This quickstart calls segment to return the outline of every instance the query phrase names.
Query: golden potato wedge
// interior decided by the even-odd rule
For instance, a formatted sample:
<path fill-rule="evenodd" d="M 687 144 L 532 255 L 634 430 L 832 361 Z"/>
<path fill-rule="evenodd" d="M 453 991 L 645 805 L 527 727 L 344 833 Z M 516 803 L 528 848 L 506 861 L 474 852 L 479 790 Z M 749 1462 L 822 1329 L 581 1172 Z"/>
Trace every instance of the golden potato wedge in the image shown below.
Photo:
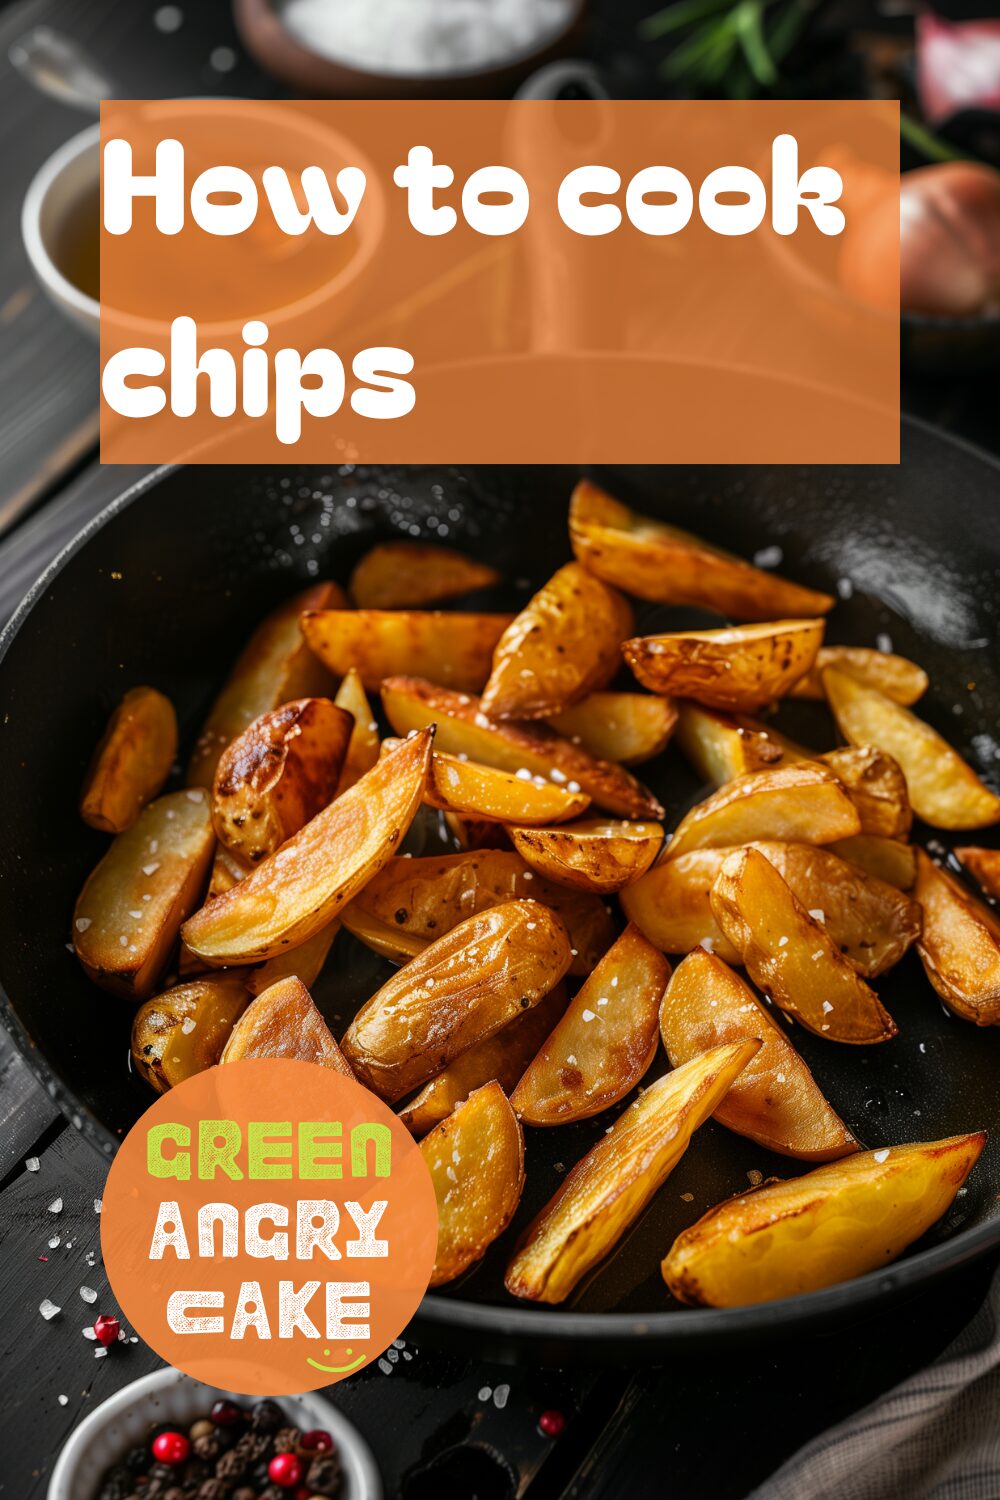
<path fill-rule="evenodd" d="M 609 894 L 637 881 L 649 868 L 662 848 L 664 833 L 661 823 L 614 822 L 592 819 L 561 828 L 509 828 L 510 836 L 516 850 L 535 871 L 559 884 L 601 894 Z"/>
<path fill-rule="evenodd" d="M 738 620 L 764 621 L 782 616 L 807 616 L 825 614 L 835 602 L 832 596 L 805 588 L 754 566 L 683 531 L 634 512 L 585 479 L 576 486 L 571 500 L 569 521 L 572 546 L 577 559 L 593 573 L 626 592 L 653 602 L 703 607 Z"/>
<path fill-rule="evenodd" d="M 501 576 L 496 570 L 450 547 L 413 541 L 402 540 L 377 544 L 358 562 L 351 575 L 348 592 L 358 609 L 378 610 L 423 608 L 498 584 Z"/>
<path fill-rule="evenodd" d="M 517 900 L 494 907 L 459 924 L 404 967 L 360 1009 L 341 1041 L 343 1053 L 362 1083 L 392 1103 L 448 1066 L 455 1057 L 500 1029 L 554 988 L 567 972 L 571 958 L 569 940 L 560 918 L 534 900 Z"/>
<path fill-rule="evenodd" d="M 928 1143 L 910 1144 L 861 1153 L 815 1169 L 801 1178 L 770 1183 L 719 1204 L 677 1238 L 661 1265 L 665 1282 L 675 1297 L 686 1304 L 724 1307 L 766 1302 L 830 1286 L 885 1267 L 943 1216 L 973 1168 L 987 1139 L 983 1132 Z"/>
<path fill-rule="evenodd" d="M 284 603 L 260 624 L 235 664 L 200 733 L 187 770 L 188 785 L 211 788 L 221 752 L 260 715 L 293 699 L 326 695 L 334 685 L 328 673 L 303 641 L 298 620 L 302 610 L 343 607 L 347 602 L 341 590 L 334 583 L 324 582 L 313 586 Z"/>
<path fill-rule="evenodd" d="M 619 1102 L 646 1075 L 656 1051 L 659 1006 L 670 975 L 670 963 L 633 925 L 628 926 L 585 982 L 524 1073 L 511 1096 L 511 1104 L 522 1121 L 535 1126 L 553 1126 L 588 1118 Z"/>
<path fill-rule="evenodd" d="M 253 999 L 233 1028 L 219 1059 L 220 1063 L 227 1064 L 247 1059 L 278 1058 L 301 1060 L 353 1077 L 351 1070 L 305 985 L 296 976 L 288 976 L 272 984 Z"/>
<path fill-rule="evenodd" d="M 493 651 L 512 618 L 510 614 L 468 614 L 426 611 L 337 610 L 306 610 L 301 617 L 301 629 L 308 646 L 332 673 L 340 677 L 355 667 L 366 689 L 378 689 L 385 678 L 400 674 L 420 675 L 459 691 L 477 692 L 489 678 Z"/>
<path fill-rule="evenodd" d="M 558 734 L 597 758 L 627 765 L 639 764 L 661 753 L 669 742 L 677 719 L 677 710 L 666 696 L 631 692 L 594 692 L 575 705 L 547 718 L 547 722 Z"/>
<path fill-rule="evenodd" d="M 869 648 L 842 646 L 825 646 L 820 649 L 813 667 L 790 691 L 790 697 L 822 701 L 825 696 L 822 678 L 823 671 L 829 667 L 845 672 L 867 686 L 874 688 L 902 706 L 911 706 L 925 693 L 929 684 L 929 678 L 924 670 L 904 657 Z"/>
<path fill-rule="evenodd" d="M 598 760 L 545 725 L 493 721 L 483 714 L 475 697 L 449 691 L 417 678 L 393 677 L 382 684 L 382 701 L 387 717 L 398 734 L 407 734 L 434 722 L 437 726 L 436 749 L 514 773 L 522 771 L 545 777 L 571 791 L 583 791 L 599 808 L 624 818 L 661 819 L 665 812 L 653 794 L 624 768 L 609 761 Z"/>
<path fill-rule="evenodd" d="M 888 1041 L 898 1030 L 874 993 L 838 949 L 825 927 L 810 915 L 769 860 L 755 848 L 733 852 L 723 864 L 712 888 L 711 903 L 717 922 L 739 953 L 751 979 L 773 1002 L 815 1034 L 843 1043 L 866 1044 Z"/>
<path fill-rule="evenodd" d="M 682 960 L 669 982 L 660 1007 L 660 1033 L 672 1067 L 679 1067 L 711 1048 L 755 1036 L 763 1043 L 716 1109 L 714 1117 L 726 1127 L 778 1153 L 807 1160 L 824 1161 L 839 1158 L 858 1150 L 857 1142 L 826 1099 L 806 1065 L 768 1011 L 747 984 L 716 955 L 697 950 Z"/>
<path fill-rule="evenodd" d="M 400 1119 L 416 1138 L 420 1138 L 449 1116 L 473 1091 L 495 1080 L 508 1096 L 553 1027 L 565 1011 L 568 1001 L 567 985 L 562 981 L 534 1006 L 522 1013 L 496 1033 L 462 1053 L 442 1072 L 429 1081 L 399 1112 Z"/>
<path fill-rule="evenodd" d="M 946 1006 L 957 1015 L 980 1026 L 1000 1025 L 1000 920 L 986 904 L 977 900 L 953 875 L 938 866 L 922 850 L 917 853 L 917 878 L 914 893 L 923 910 L 923 933 L 917 948 L 929 979 Z"/>
<path fill-rule="evenodd" d="M 711 889 L 722 863 L 731 851 L 727 849 L 692 850 L 675 859 L 663 860 L 638 881 L 621 892 L 620 900 L 625 916 L 657 947 L 668 954 L 687 954 L 700 947 L 717 955 L 728 963 L 741 963 L 741 956 L 728 940 L 715 919 L 710 900 Z"/>
<path fill-rule="evenodd" d="M 598 897 L 558 886 L 535 874 L 516 853 L 508 850 L 487 849 L 452 855 L 392 859 L 342 913 L 343 925 L 359 939 L 394 962 L 406 962 L 464 920 L 499 904 L 522 898 L 534 899 L 557 913 L 569 933 L 572 956 L 569 974 L 587 975 L 614 938 L 614 924 L 604 903 Z"/>
<path fill-rule="evenodd" d="M 198 788 L 168 794 L 147 805 L 133 825 L 117 837 L 84 885 L 74 910 L 73 939 L 76 955 L 89 976 L 102 987 L 131 999 L 144 1000 L 154 992 L 173 950 L 181 924 L 196 905 L 205 886 L 215 844 L 207 792 Z"/>
<path fill-rule="evenodd" d="M 902 840 L 908 837 L 912 824 L 912 813 L 906 779 L 897 761 L 890 755 L 873 746 L 858 746 L 832 750 L 818 757 L 819 761 L 831 769 L 841 782 L 858 811 L 862 834 Z"/>
<path fill-rule="evenodd" d="M 474 819 L 544 825 L 577 817 L 589 807 L 590 799 L 584 792 L 571 790 L 539 775 L 517 775 L 493 767 L 435 751 L 429 771 L 425 799 L 430 806 Z"/>
<path fill-rule="evenodd" d="M 340 926 L 340 920 L 334 919 L 310 938 L 296 947 L 286 949 L 260 966 L 248 972 L 247 985 L 251 994 L 257 996 L 286 977 L 295 977 L 308 988 L 313 985 L 322 971 Z"/>
<path fill-rule="evenodd" d="M 575 562 L 563 565 L 506 628 L 494 651 L 492 669 L 481 699 L 482 712 L 496 719 L 534 719 L 553 714 L 576 703 L 593 690 L 605 687 L 619 669 L 621 643 L 633 633 L 634 612 L 623 596 Z"/>
<path fill-rule="evenodd" d="M 803 762 L 787 766 L 781 765 L 738 777 L 692 808 L 674 831 L 667 846 L 666 859 L 674 859 L 697 848 L 733 847 L 757 840 L 824 844 L 859 834 L 861 825 L 856 809 L 833 771 L 817 763 Z"/>
<path fill-rule="evenodd" d="M 1000 901 L 1000 850 L 965 846 L 953 850 L 963 867 L 976 879 L 988 897 L 996 901 Z"/>
<path fill-rule="evenodd" d="M 242 862 L 251 867 L 275 850 L 327 806 L 334 796 L 354 724 L 352 716 L 327 698 L 306 698 L 292 701 L 259 717 L 225 749 L 218 763 L 212 791 L 212 818 L 218 839 Z"/>
<path fill-rule="evenodd" d="M 352 786 L 375 765 L 379 757 L 379 733 L 360 676 L 352 667 L 344 677 L 334 699 L 336 706 L 350 713 L 354 721 L 337 788 L 337 796 Z"/>
<path fill-rule="evenodd" d="M 768 728 L 750 720 L 741 722 L 736 718 L 691 701 L 681 701 L 677 705 L 676 743 L 697 774 L 707 782 L 719 787 L 740 776 L 769 767 L 783 760 L 783 746 Z"/>
<path fill-rule="evenodd" d="M 814 661 L 823 637 L 824 621 L 817 619 L 777 621 L 701 631 L 679 632 L 634 638 L 624 642 L 621 652 L 637 680 L 652 691 L 690 699 L 716 709 L 751 713 L 785 694 Z"/>
<path fill-rule="evenodd" d="M 248 1004 L 249 997 L 242 973 L 235 971 L 204 977 L 179 985 L 144 1003 L 136 1013 L 132 1029 L 131 1054 L 136 1071 L 157 1091 L 162 1092 L 217 1064 L 234 1026 Z"/>
<path fill-rule="evenodd" d="M 118 834 L 133 824 L 143 807 L 159 792 L 170 773 L 176 756 L 178 735 L 175 711 L 169 699 L 152 687 L 140 686 L 127 691 L 112 715 L 87 772 L 80 805 L 81 816 L 88 825 L 101 831 Z"/>
<path fill-rule="evenodd" d="M 754 1039 L 713 1049 L 652 1083 L 618 1118 L 614 1125 L 567 1176 L 558 1192 L 529 1226 L 508 1268 L 505 1283 L 508 1291 L 520 1298 L 549 1303 L 563 1302 L 586 1272 L 603 1260 L 655 1195 L 683 1155 L 695 1130 L 709 1117 L 761 1044 Z"/>
<path fill-rule="evenodd" d="M 211 868 L 206 900 L 209 900 L 230 890 L 250 872 L 250 866 L 244 863 L 222 844 L 217 844 Z"/>
<path fill-rule="evenodd" d="M 491 1082 L 476 1090 L 421 1142 L 420 1149 L 431 1175 L 438 1207 L 438 1239 L 436 1259 L 429 1285 L 434 1287 L 456 1278 L 476 1262 L 508 1225 L 518 1207 L 524 1183 L 524 1143 L 520 1125 L 499 1083 Z"/>
<path fill-rule="evenodd" d="M 916 852 L 913 846 L 891 839 L 863 834 L 825 846 L 840 858 L 862 870 L 866 874 L 904 891 L 911 891 L 916 879 Z"/>
<path fill-rule="evenodd" d="M 217 896 L 184 924 L 183 938 L 190 949 L 212 967 L 272 958 L 307 941 L 328 924 L 391 856 L 401 842 L 421 801 L 430 757 L 433 732 L 428 730 L 407 741 L 332 803 L 227 893 Z"/>
<path fill-rule="evenodd" d="M 822 675 L 828 701 L 842 734 L 853 745 L 875 745 L 896 760 L 906 778 L 911 806 L 918 816 L 935 827 L 956 830 L 984 827 L 1000 822 L 1000 798 L 987 788 L 960 755 L 929 725 L 875 689 L 866 686 L 842 670 L 827 668 Z"/>

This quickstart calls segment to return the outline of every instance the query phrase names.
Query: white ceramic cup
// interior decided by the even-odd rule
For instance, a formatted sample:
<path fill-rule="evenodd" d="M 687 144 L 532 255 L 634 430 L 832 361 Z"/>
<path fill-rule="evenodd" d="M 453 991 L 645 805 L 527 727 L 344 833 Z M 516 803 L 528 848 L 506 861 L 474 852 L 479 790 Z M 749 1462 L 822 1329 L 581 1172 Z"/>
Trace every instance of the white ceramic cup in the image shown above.
<path fill-rule="evenodd" d="M 49 1484 L 48 1500 L 95 1500 L 103 1474 L 133 1446 L 143 1441 L 151 1425 L 173 1421 L 184 1427 L 205 1416 L 216 1399 L 230 1399 L 245 1405 L 246 1397 L 202 1384 L 168 1366 L 124 1387 L 99 1406 L 74 1431 L 59 1456 Z M 319 1394 L 309 1393 L 277 1399 L 291 1424 L 306 1430 L 321 1428 L 329 1431 L 338 1449 L 342 1472 L 342 1486 L 337 1500 L 381 1500 L 382 1486 L 372 1454 L 353 1425 Z"/>
<path fill-rule="evenodd" d="M 100 125 L 94 124 L 70 139 L 47 159 L 33 178 L 23 202 L 21 220 L 23 241 L 34 272 L 46 293 L 76 324 L 96 338 L 100 329 L 100 303 L 82 291 L 68 278 L 59 263 L 58 250 L 60 231 L 81 198 L 98 187 L 100 175 Z"/>

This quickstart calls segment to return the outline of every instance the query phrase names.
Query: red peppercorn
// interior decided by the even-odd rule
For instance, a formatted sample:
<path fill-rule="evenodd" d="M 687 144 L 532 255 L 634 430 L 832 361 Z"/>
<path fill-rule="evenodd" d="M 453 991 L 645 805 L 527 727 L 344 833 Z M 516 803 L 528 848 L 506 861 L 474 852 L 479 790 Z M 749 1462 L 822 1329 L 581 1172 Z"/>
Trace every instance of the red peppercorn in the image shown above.
<path fill-rule="evenodd" d="M 301 1436 L 300 1447 L 308 1452 L 327 1453 L 333 1450 L 334 1445 L 332 1437 L 328 1431 L 321 1429 L 309 1430 Z"/>
<path fill-rule="evenodd" d="M 183 1463 L 190 1455 L 190 1442 L 184 1434 L 171 1430 L 159 1434 L 152 1442 L 152 1454 L 158 1462 L 173 1466 Z"/>
<path fill-rule="evenodd" d="M 565 1414 L 556 1409 L 550 1409 L 543 1412 L 540 1416 L 538 1424 L 539 1429 L 544 1436 L 551 1438 L 556 1438 L 562 1434 L 566 1424 Z"/>
<path fill-rule="evenodd" d="M 279 1487 L 291 1489 L 299 1485 L 304 1477 L 305 1469 L 300 1459 L 294 1453 L 283 1453 L 273 1456 L 268 1466 L 268 1476 Z"/>
<path fill-rule="evenodd" d="M 312 1494 L 307 1485 L 302 1485 L 297 1488 L 294 1493 L 294 1500 L 312 1500 Z"/>
<path fill-rule="evenodd" d="M 234 1403 L 228 1400 L 220 1399 L 213 1404 L 210 1414 L 212 1421 L 218 1426 L 230 1426 L 235 1424 L 240 1420 L 241 1414 L 240 1408 Z"/>
<path fill-rule="evenodd" d="M 97 1318 L 93 1326 L 94 1333 L 98 1341 L 106 1348 L 115 1343 L 118 1339 L 120 1328 L 118 1319 L 109 1315 L 102 1315 Z"/>

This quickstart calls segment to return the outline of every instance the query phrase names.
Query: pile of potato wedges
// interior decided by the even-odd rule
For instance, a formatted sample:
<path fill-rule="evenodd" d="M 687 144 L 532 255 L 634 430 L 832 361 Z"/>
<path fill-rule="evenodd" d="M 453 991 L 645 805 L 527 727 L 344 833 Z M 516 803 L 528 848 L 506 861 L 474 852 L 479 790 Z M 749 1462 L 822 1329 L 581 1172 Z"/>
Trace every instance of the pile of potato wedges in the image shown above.
<path fill-rule="evenodd" d="M 834 1048 L 891 1045 L 899 1027 L 879 997 L 878 980 L 913 947 L 939 1000 L 963 1023 L 1000 1025 L 1000 851 L 961 843 L 947 856 L 936 838 L 1000 824 L 1000 798 L 917 711 L 928 676 L 904 657 L 826 640 L 834 600 L 633 511 L 584 479 L 570 498 L 567 561 L 513 613 L 462 610 L 461 601 L 501 583 L 495 570 L 450 548 L 405 540 L 375 544 L 342 587 L 320 582 L 263 620 L 234 665 L 194 743 L 183 782 L 171 781 L 179 737 L 173 706 L 152 686 L 133 687 L 114 713 L 85 778 L 80 815 L 114 839 L 78 896 L 71 935 L 78 959 L 94 983 L 135 1003 L 131 1053 L 137 1072 L 160 1092 L 204 1069 L 246 1058 L 294 1057 L 353 1076 L 394 1107 L 421 1145 L 440 1207 L 435 1286 L 466 1274 L 511 1224 L 532 1166 L 531 1134 L 603 1115 L 607 1128 L 508 1252 L 506 1289 L 516 1298 L 559 1304 L 595 1272 L 650 1203 L 708 1118 L 788 1159 L 790 1176 L 735 1193 L 662 1247 L 663 1300 L 718 1306 L 760 1302 L 822 1287 L 886 1265 L 946 1213 L 985 1145 L 984 1133 L 868 1150 L 795 1048 L 795 1023 Z M 397 967 L 336 1037 L 309 993 L 342 944 L 357 940 Z M 691 806 L 668 812 L 635 771 L 666 756 L 685 759 L 703 789 Z M 805 747 L 778 730 L 773 711 L 784 698 L 826 701 L 828 742 Z M 636 609 L 650 604 L 713 611 L 719 627 L 638 635 Z M 433 826 L 439 852 L 413 854 L 407 840 Z"/>

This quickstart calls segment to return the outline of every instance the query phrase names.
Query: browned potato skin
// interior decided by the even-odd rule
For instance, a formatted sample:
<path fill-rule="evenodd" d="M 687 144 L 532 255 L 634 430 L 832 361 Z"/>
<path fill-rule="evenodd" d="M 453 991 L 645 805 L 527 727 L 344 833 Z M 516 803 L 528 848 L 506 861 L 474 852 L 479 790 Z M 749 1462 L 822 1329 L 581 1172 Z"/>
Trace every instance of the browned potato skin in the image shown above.
<path fill-rule="evenodd" d="M 473 695 L 456 693 L 413 677 L 392 677 L 382 684 L 382 701 L 387 717 L 399 735 L 435 722 L 437 726 L 436 748 L 445 754 L 466 755 L 473 760 L 515 773 L 522 768 L 586 793 L 597 807 L 622 817 L 661 819 L 665 812 L 653 794 L 620 765 L 596 759 L 544 725 L 492 721 L 482 713 L 478 700 Z"/>
<path fill-rule="evenodd" d="M 457 1277 L 477 1261 L 510 1223 L 520 1200 L 525 1179 L 523 1134 L 519 1123 L 498 1082 L 490 1082 L 475 1091 L 422 1141 L 420 1149 L 431 1175 L 438 1204 L 439 1225 L 437 1254 L 429 1286 L 438 1286 Z"/>
<path fill-rule="evenodd" d="M 811 917 L 771 863 L 757 849 L 749 848 L 732 853 L 721 868 L 712 889 L 711 902 L 718 923 L 739 953 L 751 979 L 773 1002 L 815 1034 L 829 1040 L 860 1045 L 888 1041 L 898 1030 L 876 995 L 842 955 L 823 926 Z"/>
<path fill-rule="evenodd" d="M 741 963 L 741 956 L 726 937 L 715 918 L 710 899 L 712 885 L 729 850 L 693 850 L 672 860 L 662 860 L 641 879 L 621 892 L 620 901 L 627 919 L 635 924 L 654 945 L 669 954 L 687 954 L 702 945 L 730 964 Z"/>
<path fill-rule="evenodd" d="M 212 967 L 271 959 L 307 941 L 333 920 L 397 850 L 422 800 L 434 731 L 426 730 L 407 741 L 267 858 L 230 891 L 213 899 L 185 923 L 182 935 L 189 948 Z"/>
<path fill-rule="evenodd" d="M 353 667 L 345 676 L 334 698 L 334 704 L 352 714 L 353 726 L 337 788 L 337 796 L 352 786 L 378 762 L 380 749 L 379 732 L 358 673 Z"/>
<path fill-rule="evenodd" d="M 354 724 L 352 716 L 325 697 L 294 700 L 261 716 L 227 747 L 218 764 L 212 792 L 213 825 L 221 843 L 250 867 L 274 851 L 332 801 Z"/>
<path fill-rule="evenodd" d="M 456 549 L 427 543 L 404 540 L 377 544 L 357 563 L 349 583 L 349 594 L 358 609 L 376 610 L 424 608 L 500 583 L 501 575 L 493 568 L 468 557 Z"/>
<path fill-rule="evenodd" d="M 481 820 L 538 824 L 564 821 L 578 816 L 589 808 L 590 798 L 582 792 L 572 792 L 552 782 L 539 778 L 529 781 L 493 767 L 436 752 L 432 758 L 424 801 L 432 807 Z M 387 745 L 399 742 L 385 741 Z"/>
<path fill-rule="evenodd" d="M 233 668 L 202 729 L 188 767 L 188 785 L 211 788 L 220 754 L 258 716 L 288 701 L 305 697 L 326 695 L 334 686 L 329 675 L 303 641 L 298 620 L 302 610 L 343 607 L 347 601 L 336 584 L 324 581 L 293 597 L 264 619 L 252 635 Z"/>
<path fill-rule="evenodd" d="M 635 823 L 588 820 L 564 827 L 546 828 L 509 828 L 510 836 L 516 850 L 532 868 L 545 877 L 567 886 L 600 894 L 611 894 L 636 881 L 648 870 L 660 852 L 664 836 L 662 825 L 655 823 Z"/>
<path fill-rule="evenodd" d="M 90 827 L 116 835 L 132 825 L 142 809 L 159 791 L 169 775 L 177 753 L 177 724 L 173 706 L 167 698 L 152 687 L 140 686 L 127 692 L 113 713 L 88 771 L 81 798 L 80 811 L 83 819 Z"/>
<path fill-rule="evenodd" d="M 609 691 L 591 693 L 575 705 L 547 718 L 547 722 L 552 729 L 596 758 L 626 765 L 640 764 L 663 752 L 669 742 L 677 721 L 677 709 L 666 696 L 642 693 Z"/>
<path fill-rule="evenodd" d="M 967 846 L 955 848 L 954 852 L 964 868 L 976 879 L 988 897 L 995 901 L 1000 901 L 1000 850 Z"/>
<path fill-rule="evenodd" d="M 949 872 L 937 866 L 923 851 L 918 851 L 918 872 L 914 895 L 923 908 L 923 935 L 917 947 L 929 980 L 947 1007 L 963 1019 L 980 1026 L 1000 1026 L 1000 922 L 992 910 L 966 890 Z"/>
<path fill-rule="evenodd" d="M 858 835 L 827 846 L 831 853 L 862 870 L 866 874 L 903 892 L 912 890 L 916 879 L 916 852 L 913 847 L 895 840 L 868 835 Z"/>
<path fill-rule="evenodd" d="M 824 621 L 816 619 L 786 620 L 714 630 L 670 633 L 627 640 L 622 647 L 624 658 L 638 680 L 652 691 L 694 700 L 709 707 L 729 711 L 752 713 L 786 694 L 814 660 L 823 637 Z"/>
<path fill-rule="evenodd" d="M 288 976 L 271 985 L 253 999 L 233 1029 L 219 1059 L 222 1065 L 248 1059 L 278 1058 L 299 1060 L 327 1068 L 351 1078 L 353 1074 L 305 985 L 295 976 Z"/>
<path fill-rule="evenodd" d="M 340 610 L 310 610 L 301 615 L 301 629 L 308 646 L 335 676 L 343 676 L 352 668 L 356 669 L 366 690 L 377 690 L 385 678 L 400 674 L 422 674 L 459 692 L 477 692 L 484 686 L 490 674 L 493 650 L 512 618 L 509 614 L 471 614 L 425 611 Z"/>
<path fill-rule="evenodd" d="M 866 685 L 873 687 L 903 706 L 912 706 L 927 690 L 929 679 L 923 669 L 902 656 L 862 647 L 825 646 L 820 649 L 813 667 L 789 692 L 791 697 L 821 701 L 825 698 L 822 675 L 825 668 L 832 667 L 847 673 Z"/>
<path fill-rule="evenodd" d="M 244 975 L 239 970 L 210 975 L 175 987 L 144 1003 L 136 1013 L 132 1031 L 131 1049 L 134 1065 L 141 1076 L 157 1091 L 162 1092 L 217 1064 L 234 1026 L 249 1001 Z M 195 1023 L 185 1031 L 184 1022 Z"/>
<path fill-rule="evenodd" d="M 906 779 L 898 763 L 891 756 L 871 745 L 836 749 L 817 758 L 833 770 L 847 791 L 859 814 L 862 834 L 901 840 L 908 838 L 912 824 L 912 815 Z"/>
<path fill-rule="evenodd" d="M 92 980 L 104 988 L 129 999 L 144 1000 L 155 991 L 172 953 L 181 924 L 196 904 L 204 888 L 215 844 L 207 794 L 201 789 L 171 793 L 147 805 L 136 822 L 116 838 L 83 887 L 74 912 L 73 940 L 77 957 Z"/>
<path fill-rule="evenodd" d="M 660 1007 L 660 1033 L 672 1067 L 678 1067 L 710 1048 L 752 1037 L 761 1039 L 761 1050 L 750 1060 L 716 1110 L 714 1117 L 730 1129 L 778 1153 L 811 1161 L 835 1160 L 858 1150 L 857 1142 L 825 1098 L 807 1066 L 750 987 L 717 956 L 697 950 L 684 959 L 673 974 Z"/>
<path fill-rule="evenodd" d="M 548 993 L 568 971 L 571 955 L 567 933 L 558 917 L 535 901 L 515 901 L 498 906 L 463 922 L 411 961 L 361 1008 L 342 1039 L 341 1048 L 360 1081 L 391 1103 L 447 1067 L 455 1057 L 501 1028 Z"/>
<path fill-rule="evenodd" d="M 590 571 L 629 594 L 655 602 L 703 607 L 738 620 L 761 621 L 782 617 L 820 615 L 832 609 L 834 597 L 813 591 L 762 570 L 685 532 L 637 514 L 585 479 L 575 488 L 570 505 L 570 536 L 576 558 Z"/>
<path fill-rule="evenodd" d="M 511 900 L 534 899 L 557 913 L 568 932 L 573 953 L 569 974 L 587 975 L 614 939 L 614 924 L 603 902 L 597 897 L 560 887 L 535 874 L 517 854 L 509 850 L 483 849 L 460 854 L 391 860 L 343 912 L 343 925 L 356 936 L 394 962 L 405 962 L 469 917 Z"/>
<path fill-rule="evenodd" d="M 678 718 L 675 741 L 699 777 L 719 787 L 742 775 L 767 768 L 784 760 L 782 744 L 762 725 L 740 723 L 733 717 L 691 701 L 681 701 L 677 704 Z"/>
<path fill-rule="evenodd" d="M 553 1126 L 588 1118 L 619 1102 L 646 1074 L 656 1053 L 659 1005 L 670 976 L 670 962 L 630 924 L 574 997 L 567 1010 L 524 1073 L 510 1100 L 521 1120 L 534 1126 Z"/>
<path fill-rule="evenodd" d="M 689 811 L 672 834 L 665 855 L 671 860 L 696 848 L 733 847 L 759 839 L 827 843 L 853 836 L 861 831 L 860 817 L 837 777 L 827 768 L 816 763 L 804 762 L 787 766 L 781 765 L 745 775 L 728 783 Z"/>
<path fill-rule="evenodd" d="M 565 983 L 561 981 L 551 992 L 496 1033 L 462 1053 L 444 1070 L 427 1083 L 399 1112 L 400 1119 L 416 1138 L 420 1138 L 446 1118 L 476 1089 L 494 1080 L 509 1096 L 546 1037 L 565 1011 L 568 999 Z"/>
<path fill-rule="evenodd" d="M 560 568 L 505 630 L 494 651 L 492 669 L 481 699 L 482 712 L 496 719 L 534 719 L 554 714 L 576 703 L 593 690 L 606 686 L 618 670 L 621 644 L 634 630 L 633 610 L 623 596 L 574 562 Z"/>

